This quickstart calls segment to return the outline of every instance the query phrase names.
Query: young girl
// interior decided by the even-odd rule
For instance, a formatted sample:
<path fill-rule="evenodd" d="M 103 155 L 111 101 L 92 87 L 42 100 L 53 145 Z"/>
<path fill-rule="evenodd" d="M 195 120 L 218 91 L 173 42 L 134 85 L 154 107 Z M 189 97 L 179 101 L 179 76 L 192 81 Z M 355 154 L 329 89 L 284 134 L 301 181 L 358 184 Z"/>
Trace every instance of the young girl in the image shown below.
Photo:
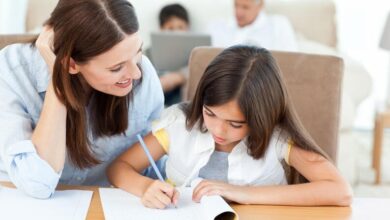
<path fill-rule="evenodd" d="M 157 160 L 165 154 L 169 155 L 166 165 L 167 181 L 179 186 L 190 183 L 194 179 L 201 176 L 204 180 L 195 187 L 192 200 L 199 202 L 202 196 L 219 195 L 228 200 L 243 204 L 308 205 L 329 205 L 348 206 L 351 202 L 351 189 L 325 154 L 310 137 L 299 121 L 289 100 L 286 88 L 275 60 L 266 49 L 246 46 L 236 46 L 227 49 L 217 56 L 207 68 L 199 84 L 194 98 L 191 103 L 172 106 L 164 111 L 161 119 L 153 124 L 152 132 L 145 137 L 145 141 L 154 159 Z M 140 197 L 145 206 L 155 208 L 163 208 L 172 203 L 176 203 L 179 195 L 171 184 L 141 176 L 139 173 L 150 164 L 140 145 L 136 144 L 115 160 L 108 170 L 108 177 L 112 184 Z"/>

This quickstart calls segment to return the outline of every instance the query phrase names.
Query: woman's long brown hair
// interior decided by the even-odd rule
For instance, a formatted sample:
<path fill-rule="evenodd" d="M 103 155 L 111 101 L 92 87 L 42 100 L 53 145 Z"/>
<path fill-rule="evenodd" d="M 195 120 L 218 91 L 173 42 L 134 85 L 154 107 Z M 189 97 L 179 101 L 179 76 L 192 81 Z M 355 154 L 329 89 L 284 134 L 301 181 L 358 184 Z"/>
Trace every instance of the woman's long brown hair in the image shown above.
<path fill-rule="evenodd" d="M 249 132 L 247 140 L 248 152 L 253 158 L 258 159 L 263 157 L 269 145 L 271 137 L 274 131 L 275 127 L 279 126 L 283 131 L 287 133 L 297 147 L 310 151 L 315 152 L 329 159 L 325 152 L 318 146 L 305 129 L 298 118 L 293 106 L 290 101 L 284 81 L 278 66 L 270 52 L 263 48 L 247 46 L 233 46 L 220 53 L 209 65 L 206 69 L 198 85 L 194 98 L 190 104 L 183 108 L 187 117 L 187 128 L 191 129 L 198 123 L 198 128 L 205 132 L 202 110 L 204 105 L 211 106 L 218 106 L 233 100 L 237 100 L 238 104 L 246 119 L 249 128 Z M 307 182 L 308 181 L 293 168 L 289 166 L 284 162 L 283 166 L 286 172 L 286 176 L 289 183 Z"/>
<path fill-rule="evenodd" d="M 46 24 L 50 25 L 54 31 L 54 51 L 56 58 L 54 65 L 52 80 L 56 95 L 65 106 L 67 110 L 66 129 L 66 143 L 68 156 L 73 164 L 80 168 L 87 168 L 99 164 L 99 159 L 95 157 L 93 150 L 90 144 L 89 127 L 94 137 L 107 136 L 123 133 L 128 128 L 128 110 L 131 99 L 132 93 L 124 97 L 118 97 L 102 93 L 94 90 L 90 95 L 84 91 L 82 83 L 83 79 L 80 74 L 73 75 L 68 73 L 70 57 L 78 64 L 86 63 L 92 58 L 107 51 L 124 39 L 126 35 L 130 35 L 138 31 L 138 21 L 133 6 L 126 0 L 60 0 Z M 87 117 L 87 105 L 90 110 L 89 121 Z"/>

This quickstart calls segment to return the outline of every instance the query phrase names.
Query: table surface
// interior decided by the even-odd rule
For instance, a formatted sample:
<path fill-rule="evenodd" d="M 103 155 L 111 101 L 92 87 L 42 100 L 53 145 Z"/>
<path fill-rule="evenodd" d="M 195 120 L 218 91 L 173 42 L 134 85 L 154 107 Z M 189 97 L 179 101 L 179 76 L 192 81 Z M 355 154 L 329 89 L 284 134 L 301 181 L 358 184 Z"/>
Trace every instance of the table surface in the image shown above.
<path fill-rule="evenodd" d="M 362 219 L 390 219 L 390 198 L 355 198 L 351 207 L 313 207 L 291 206 L 250 205 L 246 205 L 230 204 L 239 216 L 240 220 L 254 219 L 281 220 L 285 219 L 288 220 L 323 219 L 341 220 Z M 93 192 L 92 200 L 87 215 L 87 219 L 94 220 L 104 219 L 103 211 L 99 193 L 99 187 L 91 186 L 70 186 L 62 185 L 57 188 L 57 190 L 66 190 L 73 189 L 94 191 Z M 12 183 L 6 182 L 1 182 L 3 186 L 13 187 Z"/>

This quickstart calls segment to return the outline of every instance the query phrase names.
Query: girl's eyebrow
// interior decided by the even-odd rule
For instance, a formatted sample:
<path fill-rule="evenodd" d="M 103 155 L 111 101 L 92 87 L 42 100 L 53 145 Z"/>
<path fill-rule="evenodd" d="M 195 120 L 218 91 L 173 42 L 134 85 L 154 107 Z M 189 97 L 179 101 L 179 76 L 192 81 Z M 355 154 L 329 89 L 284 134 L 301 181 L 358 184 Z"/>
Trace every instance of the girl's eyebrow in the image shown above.
<path fill-rule="evenodd" d="M 248 123 L 244 120 L 245 121 L 234 120 L 224 119 L 222 120 L 227 120 L 225 121 L 236 123 L 243 124 Z M 207 107 L 204 105 L 203 107 L 208 111 L 212 113 L 213 115 L 217 115 Z"/>

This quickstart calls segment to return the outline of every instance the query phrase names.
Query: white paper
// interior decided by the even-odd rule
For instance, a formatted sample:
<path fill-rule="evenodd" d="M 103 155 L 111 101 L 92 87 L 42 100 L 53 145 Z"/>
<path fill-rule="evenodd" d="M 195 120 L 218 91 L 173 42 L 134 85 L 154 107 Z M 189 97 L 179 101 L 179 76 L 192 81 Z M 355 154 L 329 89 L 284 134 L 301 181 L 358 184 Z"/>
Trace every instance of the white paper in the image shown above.
<path fill-rule="evenodd" d="M 185 220 L 200 219 L 204 220 L 213 219 L 218 215 L 225 212 L 234 212 L 232 208 L 219 196 L 203 197 L 201 203 L 196 203 L 192 201 L 192 188 L 178 188 L 180 193 L 180 197 L 176 208 L 172 207 L 164 209 L 163 210 L 147 208 L 143 206 L 139 198 L 120 189 L 106 188 L 100 188 L 99 190 L 105 218 L 107 220 L 132 219 L 157 220 L 187 219 Z"/>
<path fill-rule="evenodd" d="M 93 192 L 92 191 L 78 190 L 74 190 L 56 191 L 51 198 L 43 200 L 30 197 L 20 191 L 21 190 L 5 187 L 0 187 L 0 219 L 28 219 L 51 220 L 55 219 L 66 220 L 82 220 L 86 219 Z"/>

